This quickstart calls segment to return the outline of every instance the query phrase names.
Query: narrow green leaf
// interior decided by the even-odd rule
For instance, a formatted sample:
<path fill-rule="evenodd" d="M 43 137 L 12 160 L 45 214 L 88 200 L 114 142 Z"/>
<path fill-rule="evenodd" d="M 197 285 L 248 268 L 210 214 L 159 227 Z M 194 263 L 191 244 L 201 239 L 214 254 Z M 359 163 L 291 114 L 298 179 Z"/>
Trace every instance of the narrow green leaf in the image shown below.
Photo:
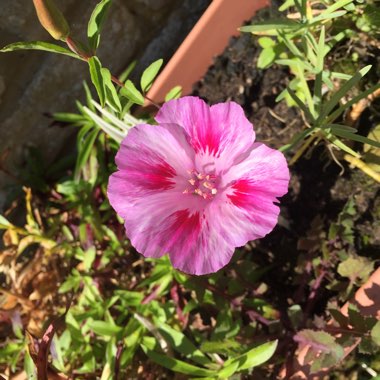
<path fill-rule="evenodd" d="M 331 77 L 333 78 L 345 80 L 348 80 L 352 78 L 352 75 L 336 72 L 331 72 Z"/>
<path fill-rule="evenodd" d="M 322 94 L 322 85 L 323 83 L 322 78 L 324 65 L 325 47 L 325 29 L 324 25 L 321 29 L 320 35 L 317 48 L 316 69 L 316 76 L 314 84 L 314 95 L 313 99 L 316 105 L 317 112 L 319 113 L 321 108 Z"/>
<path fill-rule="evenodd" d="M 121 112 L 122 108 L 120 100 L 114 85 L 111 79 L 111 75 L 110 71 L 106 68 L 102 68 L 101 71 L 102 78 L 105 86 L 106 103 L 115 111 L 117 112 Z"/>
<path fill-rule="evenodd" d="M 107 336 L 113 336 L 121 332 L 122 328 L 113 324 L 109 322 L 101 321 L 89 321 L 88 323 L 88 327 L 92 330 L 98 335 Z"/>
<path fill-rule="evenodd" d="M 353 2 L 353 0 L 340 0 L 338 1 L 337 1 L 323 11 L 321 15 L 331 14 L 340 8 L 341 8 Z"/>
<path fill-rule="evenodd" d="M 333 135 L 328 137 L 329 141 L 330 141 L 336 146 L 347 153 L 357 158 L 360 158 L 360 155 L 345 144 L 335 136 L 334 137 Z"/>
<path fill-rule="evenodd" d="M 283 152 L 290 150 L 295 146 L 301 141 L 312 133 L 313 133 L 313 130 L 309 128 L 301 132 L 294 136 L 290 142 L 291 143 L 286 144 L 279 148 L 280 151 Z"/>
<path fill-rule="evenodd" d="M 202 365 L 210 364 L 210 360 L 198 349 L 196 347 L 183 333 L 174 329 L 170 326 L 163 323 L 159 321 L 157 321 L 158 330 L 167 343 L 175 350 L 180 353 L 184 355 L 195 362 Z"/>
<path fill-rule="evenodd" d="M 85 91 L 87 107 L 92 111 L 95 112 L 95 108 L 93 102 L 93 100 L 91 92 L 86 82 L 87 81 L 83 81 L 83 86 Z M 82 114 L 83 112 L 83 107 L 82 109 Z"/>
<path fill-rule="evenodd" d="M 96 6 L 93 11 L 88 24 L 88 28 L 87 33 L 90 46 L 95 52 L 98 47 L 100 42 L 100 36 L 101 30 L 103 25 L 109 8 L 111 4 L 112 0 L 101 0 Z"/>
<path fill-rule="evenodd" d="M 176 372 L 188 375 L 205 377 L 210 376 L 214 376 L 215 372 L 210 370 L 195 366 L 174 358 L 161 354 L 149 349 L 143 345 L 140 345 L 148 357 L 154 362 L 164 367 Z"/>
<path fill-rule="evenodd" d="M 356 133 L 357 131 L 357 129 L 349 126 L 337 124 L 328 124 L 330 125 L 326 125 L 323 129 L 340 130 L 344 132 L 344 131 L 349 132 Z"/>
<path fill-rule="evenodd" d="M 262 364 L 269 360 L 273 355 L 277 347 L 278 341 L 272 341 L 256 347 L 237 357 L 229 360 L 226 362 L 226 366 L 236 362 L 238 363 L 238 371 L 252 368 Z"/>
<path fill-rule="evenodd" d="M 307 107 L 296 94 L 293 90 L 288 87 L 287 90 L 289 94 L 292 98 L 305 114 L 305 115 L 309 120 L 313 122 L 314 120 L 314 118 L 310 111 Z"/>
<path fill-rule="evenodd" d="M 319 22 L 330 19 L 334 19 L 342 16 L 346 14 L 348 12 L 341 10 L 343 11 L 339 11 L 328 14 L 323 13 L 316 17 L 311 20 L 313 21 L 309 24 L 312 25 L 313 25 Z"/>
<path fill-rule="evenodd" d="M 10 44 L 2 48 L 0 52 L 9 52 L 21 50 L 34 50 L 45 51 L 65 55 L 69 56 L 74 58 L 81 59 L 78 55 L 65 48 L 58 45 L 41 41 L 32 41 L 30 42 L 18 42 Z"/>
<path fill-rule="evenodd" d="M 157 75 L 163 63 L 163 59 L 159 59 L 148 66 L 148 68 L 143 72 L 140 83 L 141 83 L 141 87 L 144 92 L 148 91 Z"/>
<path fill-rule="evenodd" d="M 126 97 L 136 104 L 143 105 L 144 103 L 144 99 L 143 95 L 139 92 L 133 83 L 129 80 L 127 80 L 124 87 L 120 90 L 120 94 Z"/>
<path fill-rule="evenodd" d="M 303 59 L 303 55 L 302 53 L 289 37 L 285 33 L 280 30 L 278 33 L 281 38 L 282 42 L 285 43 L 285 44 L 294 56 L 299 58 Z"/>
<path fill-rule="evenodd" d="M 278 20 L 270 20 L 267 22 L 258 22 L 254 25 L 244 26 L 238 29 L 242 32 L 249 32 L 254 34 L 259 33 L 257 34 L 264 33 L 272 33 L 274 32 L 276 36 L 278 30 L 294 30 L 299 28 L 302 26 L 297 22 L 292 20 L 284 19 L 280 19 Z"/>
<path fill-rule="evenodd" d="M 78 153 L 78 156 L 75 169 L 74 172 L 74 178 L 77 182 L 78 181 L 80 177 L 80 172 L 88 160 L 99 132 L 99 130 L 94 128 L 91 132 L 88 133 L 83 142 Z"/>
<path fill-rule="evenodd" d="M 284 11 L 290 7 L 295 5 L 295 1 L 293 0 L 287 0 L 279 7 L 279 11 L 282 12 Z"/>
<path fill-rule="evenodd" d="M 353 98 L 349 101 L 342 105 L 336 110 L 327 117 L 326 123 L 330 123 L 337 119 L 344 111 L 350 107 L 374 92 L 380 88 L 380 83 L 376 85 L 361 93 Z"/>
<path fill-rule="evenodd" d="M 351 88 L 355 86 L 368 72 L 372 66 L 368 65 L 355 74 L 352 78 L 343 84 L 340 88 L 331 98 L 325 105 L 322 110 L 318 119 L 317 122 L 320 122 L 328 116 L 329 114 L 339 102 L 348 92 Z"/>
<path fill-rule="evenodd" d="M 89 64 L 91 79 L 97 91 L 101 105 L 102 105 L 103 108 L 105 104 L 105 85 L 103 81 L 102 73 L 101 68 L 102 70 L 102 66 L 100 60 L 96 57 L 95 56 L 90 58 L 88 62 Z"/>
<path fill-rule="evenodd" d="M 6 229 L 13 226 L 6 218 L 1 215 L 0 216 L 0 229 Z"/>
<path fill-rule="evenodd" d="M 84 116 L 79 114 L 69 113 L 53 113 L 53 117 L 56 121 L 74 124 L 80 122 L 84 120 Z"/>
<path fill-rule="evenodd" d="M 367 144 L 380 148 L 380 142 L 376 141 L 360 135 L 341 129 L 336 128 L 332 128 L 332 133 L 335 135 L 345 138 L 349 139 L 366 144 Z"/>

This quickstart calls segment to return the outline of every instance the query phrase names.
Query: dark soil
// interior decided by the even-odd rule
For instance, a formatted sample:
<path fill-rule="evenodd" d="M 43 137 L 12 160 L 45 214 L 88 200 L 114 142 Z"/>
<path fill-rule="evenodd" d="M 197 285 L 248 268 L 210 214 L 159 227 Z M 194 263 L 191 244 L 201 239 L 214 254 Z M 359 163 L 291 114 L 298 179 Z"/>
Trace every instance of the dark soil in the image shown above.
<path fill-rule="evenodd" d="M 345 172 L 333 161 L 323 142 L 310 152 L 303 156 L 291 168 L 291 182 L 288 194 L 281 199 L 281 214 L 279 224 L 269 236 L 253 243 L 251 249 L 243 248 L 242 255 L 263 267 L 270 265 L 272 269 L 263 277 L 270 290 L 264 296 L 279 309 L 284 329 L 282 333 L 290 338 L 283 340 L 284 353 L 291 351 L 293 343 L 292 336 L 294 332 L 288 317 L 287 308 L 293 304 L 299 304 L 305 312 L 303 327 L 309 326 L 314 317 L 322 313 L 329 301 L 333 300 L 337 293 L 326 288 L 332 281 L 328 274 L 322 281 L 315 298 L 310 300 L 310 279 L 316 275 L 310 268 L 312 260 L 322 256 L 322 242 L 327 240 L 330 225 L 336 222 L 339 214 L 349 199 L 354 199 L 356 213 L 354 217 L 355 253 L 360 255 L 378 259 L 380 250 L 380 185 L 358 169 L 351 169 L 341 160 Z M 285 102 L 276 103 L 275 98 L 286 87 L 290 74 L 285 68 L 275 65 L 266 70 L 257 70 L 256 65 L 260 49 L 254 37 L 247 33 L 231 40 L 229 45 L 221 56 L 217 57 L 214 64 L 194 89 L 194 95 L 200 96 L 210 104 L 231 100 L 240 104 L 244 109 L 247 117 L 254 125 L 257 140 L 276 148 L 286 144 L 305 125 L 302 116 L 295 107 L 289 108 Z M 380 123 L 379 117 L 367 110 L 359 122 L 358 130 L 368 130 Z M 294 152 L 289 152 L 286 157 L 290 158 Z M 363 245 L 364 235 L 367 241 Z M 336 273 L 334 266 L 331 271 Z"/>

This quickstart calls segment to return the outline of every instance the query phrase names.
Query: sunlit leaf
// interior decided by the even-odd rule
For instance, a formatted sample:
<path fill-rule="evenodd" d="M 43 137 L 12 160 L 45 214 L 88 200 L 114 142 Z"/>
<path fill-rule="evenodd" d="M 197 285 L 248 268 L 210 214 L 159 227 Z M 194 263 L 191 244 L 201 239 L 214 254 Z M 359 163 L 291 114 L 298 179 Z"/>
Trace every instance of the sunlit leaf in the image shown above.
<path fill-rule="evenodd" d="M 98 48 L 100 41 L 100 36 L 101 30 L 103 25 L 109 8 L 111 4 L 112 0 L 101 0 L 96 6 L 94 10 L 91 15 L 88 26 L 87 34 L 90 46 L 94 51 Z"/>
<path fill-rule="evenodd" d="M 65 48 L 58 45 L 41 41 L 31 41 L 29 42 L 18 42 L 10 44 L 2 48 L 0 52 L 9 52 L 21 50 L 37 50 L 50 52 L 60 54 L 66 55 L 74 58 L 81 59 L 78 55 Z"/>
<path fill-rule="evenodd" d="M 159 59 L 148 66 L 148 68 L 143 72 L 140 83 L 142 89 L 145 93 L 150 88 L 160 69 L 163 63 L 163 59 Z"/>

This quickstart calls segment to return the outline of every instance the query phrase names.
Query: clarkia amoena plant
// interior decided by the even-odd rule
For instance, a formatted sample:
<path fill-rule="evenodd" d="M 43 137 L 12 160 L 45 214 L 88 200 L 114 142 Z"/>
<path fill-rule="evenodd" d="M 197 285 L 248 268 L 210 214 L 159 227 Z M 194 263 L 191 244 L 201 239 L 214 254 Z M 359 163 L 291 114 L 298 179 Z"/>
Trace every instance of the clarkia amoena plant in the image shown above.
<path fill-rule="evenodd" d="M 96 106 L 102 114 L 103 119 L 87 108 L 83 109 L 107 134 L 121 144 L 116 160 L 118 170 L 109 178 L 108 195 L 112 206 L 124 220 L 126 232 L 134 247 L 145 256 L 156 258 L 168 254 L 174 267 L 186 273 L 200 275 L 216 272 L 229 262 L 235 249 L 250 241 L 267 235 L 276 225 L 279 213 L 278 198 L 287 193 L 289 180 L 289 172 L 285 158 L 282 153 L 256 142 L 252 124 L 247 120 L 241 107 L 234 102 L 222 103 L 209 107 L 200 98 L 190 97 L 168 101 L 160 109 L 155 118 L 159 125 L 143 124 L 128 114 L 132 104 L 144 104 L 144 98 L 160 68 L 162 60 L 157 61 L 147 68 L 141 78 L 142 94 L 129 79 L 124 82 L 110 73 L 95 55 L 100 41 L 100 31 L 111 0 L 103 0 L 96 7 L 91 17 L 88 28 L 88 47 L 71 38 L 69 26 L 53 1 L 33 0 L 40 22 L 55 39 L 64 41 L 71 51 L 56 45 L 42 42 L 18 43 L 7 46 L 2 51 L 25 49 L 46 50 L 78 58 L 88 63 L 92 81 L 97 91 L 101 106 Z M 115 84 L 121 87 L 120 93 L 115 89 Z"/>
<path fill-rule="evenodd" d="M 279 208 L 274 202 L 288 191 L 289 173 L 285 158 L 282 153 L 255 141 L 255 134 L 241 107 L 234 102 L 222 103 L 210 107 L 197 97 L 186 97 L 165 103 L 155 118 L 159 125 L 140 124 L 134 127 L 123 141 L 116 157 L 118 171 L 110 177 L 108 195 L 112 206 L 125 221 L 126 232 L 134 247 L 145 256 L 157 258 L 168 253 L 174 267 L 187 273 L 199 275 L 215 272 L 227 264 L 230 260 L 235 248 L 245 245 L 248 241 L 263 237 L 273 229 L 277 222 Z"/>

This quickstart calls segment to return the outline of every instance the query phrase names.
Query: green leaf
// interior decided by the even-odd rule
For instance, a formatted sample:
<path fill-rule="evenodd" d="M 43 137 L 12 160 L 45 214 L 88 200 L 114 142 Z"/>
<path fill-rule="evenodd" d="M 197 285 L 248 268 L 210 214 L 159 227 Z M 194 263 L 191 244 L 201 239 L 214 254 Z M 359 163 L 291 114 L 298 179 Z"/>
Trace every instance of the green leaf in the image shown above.
<path fill-rule="evenodd" d="M 376 91 L 380 88 L 380 83 L 376 85 L 361 93 L 342 105 L 336 110 L 327 117 L 326 123 L 330 123 L 332 122 L 338 117 L 347 109 L 358 102 L 362 99 L 366 98 L 369 95 Z"/>
<path fill-rule="evenodd" d="M 80 172 L 88 160 L 99 132 L 99 130 L 95 128 L 88 133 L 84 139 L 82 144 L 80 145 L 80 149 L 78 153 L 78 156 L 74 172 L 74 178 L 77 182 L 78 181 L 80 177 Z"/>
<path fill-rule="evenodd" d="M 221 353 L 225 354 L 226 353 L 230 353 L 235 350 L 238 350 L 241 346 L 241 344 L 231 339 L 223 339 L 225 340 L 207 341 L 203 341 L 201 345 L 201 350 L 207 353 L 216 353 L 220 354 Z"/>
<path fill-rule="evenodd" d="M 30 349 L 26 349 L 24 352 L 24 370 L 29 380 L 36 380 L 37 378 L 36 367 L 30 355 L 29 350 Z"/>
<path fill-rule="evenodd" d="M 238 29 L 242 32 L 246 32 L 256 34 L 277 35 L 279 30 L 295 30 L 301 27 L 299 23 L 295 21 L 286 19 L 280 19 L 278 20 L 270 20 L 267 22 L 258 22 L 254 25 L 244 26 Z"/>
<path fill-rule="evenodd" d="M 96 251 L 95 247 L 91 247 L 86 251 L 84 253 L 83 261 L 84 269 L 87 271 L 89 271 L 96 257 Z"/>
<path fill-rule="evenodd" d="M 109 8 L 111 4 L 112 0 L 101 0 L 96 6 L 89 20 L 87 33 L 90 46 L 95 52 L 98 47 L 100 40 L 100 36 L 101 30 L 107 14 Z"/>
<path fill-rule="evenodd" d="M 380 142 L 375 140 L 370 139 L 366 137 L 353 133 L 349 131 L 345 131 L 344 129 L 335 128 L 333 127 L 331 132 L 335 135 L 345 138 L 360 142 L 362 143 L 371 145 L 375 147 L 380 148 Z"/>
<path fill-rule="evenodd" d="M 329 129 L 332 131 L 339 131 L 356 133 L 357 131 L 357 129 L 356 128 L 344 125 L 336 124 L 328 124 L 330 125 L 326 125 L 323 129 Z"/>
<path fill-rule="evenodd" d="M 144 92 L 148 91 L 151 86 L 161 67 L 163 63 L 163 59 L 159 59 L 148 66 L 148 68 L 143 72 L 140 83 L 141 83 L 141 87 Z"/>
<path fill-rule="evenodd" d="M 214 376 L 215 372 L 210 370 L 195 366 L 174 358 L 161 354 L 149 349 L 145 346 L 141 345 L 142 348 L 148 357 L 154 362 L 164 367 L 176 372 L 188 375 L 204 377 L 210 376 Z"/>
<path fill-rule="evenodd" d="M 273 355 L 277 347 L 278 341 L 273 341 L 265 343 L 248 351 L 245 353 L 235 358 L 230 359 L 225 362 L 226 367 L 227 366 L 237 362 L 238 364 L 238 371 L 252 368 L 262 364 L 269 360 Z"/>
<path fill-rule="evenodd" d="M 113 110 L 117 112 L 121 112 L 122 108 L 120 100 L 114 85 L 111 79 L 111 75 L 110 71 L 106 68 L 102 68 L 101 73 L 105 87 L 106 101 L 106 102 Z"/>
<path fill-rule="evenodd" d="M 158 330 L 167 343 L 175 350 L 180 353 L 197 363 L 203 365 L 210 364 L 210 360 L 198 349 L 196 347 L 182 332 L 178 331 L 167 325 L 159 321 L 156 321 L 156 326 L 159 326 Z"/>
<path fill-rule="evenodd" d="M 294 339 L 302 345 L 310 345 L 312 352 L 317 353 L 315 354 L 322 353 L 327 354 L 330 356 L 334 356 L 335 360 L 339 360 L 343 358 L 344 354 L 343 348 L 335 342 L 335 337 L 324 331 L 317 331 L 306 329 L 297 333 Z"/>
<path fill-rule="evenodd" d="M 366 281 L 374 269 L 374 263 L 370 260 L 365 257 L 357 256 L 350 256 L 345 260 L 340 263 L 337 270 L 339 274 L 343 277 L 349 278 L 351 282 L 355 282 L 359 279 Z"/>
<path fill-rule="evenodd" d="M 271 48 L 275 46 L 276 44 L 274 40 L 272 38 L 268 37 L 260 37 L 258 40 L 259 45 L 264 49 L 269 48 Z"/>
<path fill-rule="evenodd" d="M 143 105 L 144 103 L 144 99 L 143 95 L 139 92 L 133 83 L 129 80 L 128 79 L 125 83 L 124 87 L 120 89 L 120 94 L 126 97 L 136 104 Z"/>
<path fill-rule="evenodd" d="M 301 141 L 310 135 L 314 131 L 310 128 L 309 128 L 295 135 L 289 143 L 279 148 L 280 151 L 283 152 L 287 151 L 291 149 L 295 146 Z"/>
<path fill-rule="evenodd" d="M 321 15 L 325 15 L 330 14 L 334 12 L 340 8 L 344 7 L 353 2 L 353 0 L 341 0 L 334 2 L 334 3 L 321 13 Z"/>
<path fill-rule="evenodd" d="M 100 321 L 91 321 L 91 320 L 87 322 L 88 326 L 91 330 L 98 335 L 105 336 L 113 336 L 121 332 L 122 328 L 110 322 Z"/>
<path fill-rule="evenodd" d="M 325 29 L 324 25 L 321 29 L 320 36 L 317 48 L 316 69 L 316 76 L 314 84 L 314 97 L 313 99 L 316 104 L 316 108 L 319 112 L 320 110 L 322 98 L 322 78 L 324 65 L 325 47 Z"/>
<path fill-rule="evenodd" d="M 330 19 L 334 19 L 342 16 L 346 14 L 348 12 L 343 10 L 341 11 L 339 11 L 328 14 L 321 14 L 313 19 L 310 25 L 312 25 L 321 21 L 327 20 Z"/>
<path fill-rule="evenodd" d="M 355 157 L 360 158 L 360 155 L 337 138 L 335 136 L 331 135 L 332 136 L 327 136 L 328 140 L 337 147 L 342 150 L 351 155 Z"/>
<path fill-rule="evenodd" d="M 380 346 L 380 321 L 378 321 L 372 329 L 371 332 L 371 336 L 372 340 L 376 345 Z"/>
<path fill-rule="evenodd" d="M 235 361 L 230 364 L 224 366 L 218 373 L 218 378 L 224 379 L 228 379 L 237 371 L 239 366 L 239 362 L 237 361 Z"/>
<path fill-rule="evenodd" d="M 165 99 L 166 102 L 170 100 L 179 98 L 181 95 L 182 91 L 182 87 L 180 86 L 175 86 L 166 94 Z"/>
<path fill-rule="evenodd" d="M 337 92 L 333 94 L 330 100 L 326 103 L 321 112 L 317 122 L 320 122 L 324 120 L 339 102 L 348 92 L 351 88 L 355 86 L 368 72 L 372 66 L 368 65 L 355 74 L 352 78 L 343 84 Z"/>
<path fill-rule="evenodd" d="M 302 101 L 291 88 L 290 89 L 288 86 L 287 91 L 291 97 L 301 109 L 305 114 L 305 115 L 312 123 L 314 120 L 314 118 L 310 111 L 307 107 Z"/>
<path fill-rule="evenodd" d="M 84 80 L 83 82 L 83 86 L 85 91 L 87 107 L 94 112 L 95 112 L 95 108 L 93 104 L 93 100 L 91 92 L 86 82 Z M 83 112 L 83 106 L 82 108 L 82 114 Z"/>
<path fill-rule="evenodd" d="M 1 215 L 0 216 L 0 229 L 7 229 L 11 227 L 13 227 L 13 226 L 6 218 Z"/>
<path fill-rule="evenodd" d="M 261 52 L 258 59 L 257 66 L 258 68 L 262 69 L 266 68 L 271 65 L 274 61 L 276 57 L 276 54 L 274 49 L 272 48 L 266 48 L 261 51 Z"/>
<path fill-rule="evenodd" d="M 84 120 L 84 116 L 79 114 L 69 113 L 53 113 L 53 117 L 56 121 L 68 123 L 73 124 L 79 123 L 83 121 Z"/>
<path fill-rule="evenodd" d="M 88 62 L 89 64 L 91 79 L 97 91 L 101 105 L 102 105 L 103 108 L 105 104 L 106 95 L 105 94 L 105 85 L 103 81 L 102 70 L 101 72 L 102 66 L 100 60 L 96 57 L 95 56 L 90 58 Z"/>
<path fill-rule="evenodd" d="M 343 328 L 347 328 L 348 326 L 348 317 L 343 314 L 340 310 L 334 309 L 329 309 L 329 311 L 331 315 L 336 322 L 338 322 L 339 326 Z"/>
<path fill-rule="evenodd" d="M 22 50 L 37 50 L 50 52 L 69 56 L 74 58 L 81 59 L 78 55 L 65 48 L 58 45 L 41 41 L 32 41 L 28 42 L 18 42 L 10 44 L 2 48 L 0 52 L 8 52 Z"/>
<path fill-rule="evenodd" d="M 295 1 L 293 0 L 287 0 L 279 7 L 279 11 L 282 12 L 286 10 L 290 7 L 295 5 Z"/>

